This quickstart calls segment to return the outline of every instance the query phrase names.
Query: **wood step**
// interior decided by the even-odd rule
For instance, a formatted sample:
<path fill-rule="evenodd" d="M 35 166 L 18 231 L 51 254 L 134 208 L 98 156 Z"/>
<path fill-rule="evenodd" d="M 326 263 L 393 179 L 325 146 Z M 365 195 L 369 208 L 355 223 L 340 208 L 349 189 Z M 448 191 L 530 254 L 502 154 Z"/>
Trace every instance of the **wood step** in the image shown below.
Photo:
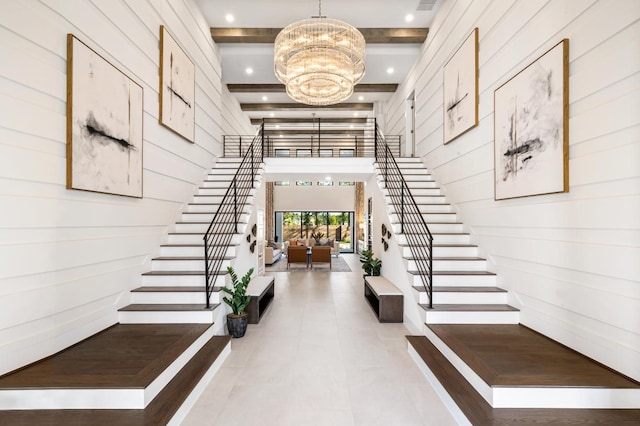
<path fill-rule="evenodd" d="M 547 409 L 501 409 L 491 407 L 486 401 L 440 351 L 424 336 L 406 336 L 410 346 L 410 354 L 427 377 L 443 400 L 452 402 L 446 404 L 460 424 L 469 423 L 475 425 L 484 425 L 488 426 L 499 425 L 546 424 L 565 424 L 569 425 L 582 424 L 590 424 L 633 425 L 640 416 L 640 410 Z"/>

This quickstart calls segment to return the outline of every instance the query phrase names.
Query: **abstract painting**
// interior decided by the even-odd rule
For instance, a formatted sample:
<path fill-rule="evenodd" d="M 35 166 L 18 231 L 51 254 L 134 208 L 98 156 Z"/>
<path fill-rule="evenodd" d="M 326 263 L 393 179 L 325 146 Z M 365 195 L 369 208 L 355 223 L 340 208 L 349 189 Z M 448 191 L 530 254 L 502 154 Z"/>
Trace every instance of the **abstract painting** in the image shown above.
<path fill-rule="evenodd" d="M 478 125 L 478 28 L 475 28 L 444 67 L 444 144 L 448 143 Z"/>
<path fill-rule="evenodd" d="M 140 86 L 73 35 L 67 35 L 67 188 L 142 198 L 143 193 L 143 90 Z"/>
<path fill-rule="evenodd" d="M 495 200 L 568 191 L 568 40 L 564 39 L 500 87 L 494 91 L 494 121 Z"/>
<path fill-rule="evenodd" d="M 195 69 L 194 64 L 169 33 L 164 26 L 160 26 L 160 105 L 159 122 L 189 141 L 194 143 L 195 121 L 195 105 L 194 101 L 195 95 Z"/>

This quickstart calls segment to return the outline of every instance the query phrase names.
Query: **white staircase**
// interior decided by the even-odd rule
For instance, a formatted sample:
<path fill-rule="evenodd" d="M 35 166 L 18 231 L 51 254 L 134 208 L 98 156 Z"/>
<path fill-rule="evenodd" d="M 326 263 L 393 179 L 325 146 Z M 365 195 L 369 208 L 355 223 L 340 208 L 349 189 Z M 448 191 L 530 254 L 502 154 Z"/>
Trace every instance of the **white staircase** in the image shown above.
<path fill-rule="evenodd" d="M 226 269 L 235 257 L 241 235 L 245 232 L 254 200 L 255 190 L 252 190 L 246 205 L 240 215 L 238 233 L 234 233 L 231 238 L 231 244 L 226 251 L 210 300 L 210 307 L 206 309 L 204 247 L 203 238 L 241 162 L 239 158 L 220 158 L 195 195 L 192 203 L 188 204 L 180 219 L 169 233 L 167 244 L 160 246 L 160 256 L 151 260 L 151 270 L 142 276 L 142 286 L 131 291 L 130 305 L 126 306 L 119 310 L 119 323 L 213 323 L 215 316 L 214 310 L 220 303 L 220 287 L 226 284 Z M 260 183 L 261 172 L 256 175 L 255 188 Z M 232 217 L 222 217 L 226 221 L 232 221 Z"/>
<path fill-rule="evenodd" d="M 395 205 L 384 187 L 384 177 L 376 164 L 377 177 L 381 189 L 385 195 L 391 227 L 401 247 L 406 269 L 411 276 L 414 288 L 418 293 L 418 302 L 425 312 L 425 323 L 454 323 L 519 324 L 519 311 L 507 304 L 507 291 L 496 287 L 496 275 L 488 271 L 486 259 L 478 258 L 478 247 L 470 243 L 470 236 L 432 177 L 419 158 L 397 158 L 396 162 L 433 237 L 433 309 L 427 308 L 428 298 L 405 234 L 401 234 L 401 206 Z"/>

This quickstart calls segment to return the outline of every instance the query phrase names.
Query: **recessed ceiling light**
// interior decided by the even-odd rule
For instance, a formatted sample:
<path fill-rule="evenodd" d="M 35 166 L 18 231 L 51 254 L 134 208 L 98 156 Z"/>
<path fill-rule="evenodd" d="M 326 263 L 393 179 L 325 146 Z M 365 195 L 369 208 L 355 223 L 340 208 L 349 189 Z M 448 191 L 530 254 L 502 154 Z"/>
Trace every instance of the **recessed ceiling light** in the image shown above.
<path fill-rule="evenodd" d="M 253 69 L 251 67 L 247 67 L 245 70 L 246 74 L 250 75 L 253 74 Z"/>
<path fill-rule="evenodd" d="M 278 125 L 276 125 L 275 128 L 278 129 L 281 127 Z"/>
<path fill-rule="evenodd" d="M 327 181 L 331 180 L 331 177 L 330 176 L 326 176 L 325 179 Z"/>
<path fill-rule="evenodd" d="M 353 129 L 354 127 L 353 123 L 351 126 L 350 124 L 350 129 Z"/>
<path fill-rule="evenodd" d="M 360 95 L 358 98 L 359 101 L 363 101 L 364 100 L 364 96 Z"/>
<path fill-rule="evenodd" d="M 354 112 L 353 115 L 354 117 L 358 117 L 359 113 L 358 112 Z"/>
<path fill-rule="evenodd" d="M 408 22 L 412 22 L 414 20 L 414 16 L 411 14 L 407 14 L 405 17 L 405 21 Z"/>
<path fill-rule="evenodd" d="M 234 21 L 234 17 L 231 13 L 225 15 L 225 20 L 230 23 Z"/>
<path fill-rule="evenodd" d="M 275 114 L 272 112 L 268 115 L 271 117 L 274 117 Z"/>
<path fill-rule="evenodd" d="M 265 101 L 269 100 L 267 99 L 269 98 L 265 95 L 266 96 L 262 96 L 262 100 Z"/>
<path fill-rule="evenodd" d="M 387 68 L 386 72 L 389 74 L 393 74 L 394 72 L 394 68 L 392 67 L 388 67 L 390 68 Z"/>
<path fill-rule="evenodd" d="M 284 136 L 281 134 L 278 136 L 281 138 Z"/>

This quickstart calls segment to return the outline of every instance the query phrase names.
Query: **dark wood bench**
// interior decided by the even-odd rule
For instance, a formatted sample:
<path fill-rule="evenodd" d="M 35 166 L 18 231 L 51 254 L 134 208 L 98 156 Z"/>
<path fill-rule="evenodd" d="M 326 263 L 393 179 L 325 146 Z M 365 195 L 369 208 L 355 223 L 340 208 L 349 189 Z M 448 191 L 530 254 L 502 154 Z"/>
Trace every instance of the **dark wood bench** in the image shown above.
<path fill-rule="evenodd" d="M 257 277 L 253 277 L 248 286 L 246 292 L 247 295 L 251 296 L 251 301 L 247 307 L 248 319 L 248 324 L 258 324 L 267 308 L 271 303 L 274 297 L 274 277 L 262 276 Z"/>
<path fill-rule="evenodd" d="M 364 286 L 364 295 L 378 318 L 379 322 L 403 322 L 403 293 L 394 285 L 390 281 L 383 277 L 377 276 L 366 276 Z"/>

